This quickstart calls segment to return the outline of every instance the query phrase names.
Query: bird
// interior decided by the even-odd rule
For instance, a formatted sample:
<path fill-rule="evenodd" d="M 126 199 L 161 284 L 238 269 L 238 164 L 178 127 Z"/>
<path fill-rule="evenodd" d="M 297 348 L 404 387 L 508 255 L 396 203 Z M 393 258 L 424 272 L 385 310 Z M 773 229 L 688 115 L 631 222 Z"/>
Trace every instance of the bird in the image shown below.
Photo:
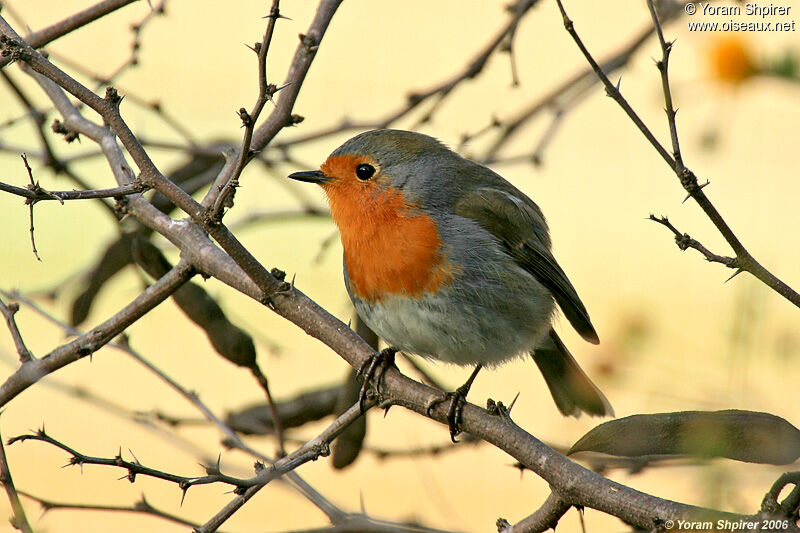
<path fill-rule="evenodd" d="M 332 219 L 338 227 L 343 248 L 344 285 L 359 317 L 390 346 L 370 360 L 367 377 L 371 377 L 378 359 L 393 361 L 396 351 L 463 366 L 475 366 L 468 382 L 430 405 L 451 399 L 448 417 L 452 441 L 460 432 L 460 414 L 467 393 L 480 369 L 530 355 L 541 372 L 558 409 L 564 416 L 579 416 L 582 411 L 593 416 L 614 416 L 611 404 L 581 368 L 552 327 L 557 307 L 584 340 L 596 345 L 600 341 L 584 304 L 552 253 L 548 226 L 540 207 L 492 169 L 460 155 L 432 136 L 398 129 L 376 129 L 356 135 L 334 150 L 319 169 L 292 173 L 288 178 L 320 185 L 328 199 Z"/>

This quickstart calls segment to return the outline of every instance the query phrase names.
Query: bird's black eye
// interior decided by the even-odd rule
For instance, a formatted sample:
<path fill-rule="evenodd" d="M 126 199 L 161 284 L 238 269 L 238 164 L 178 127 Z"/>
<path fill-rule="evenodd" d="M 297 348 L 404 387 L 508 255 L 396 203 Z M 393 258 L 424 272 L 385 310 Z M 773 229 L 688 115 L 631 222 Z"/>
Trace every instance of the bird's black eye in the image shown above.
<path fill-rule="evenodd" d="M 356 169 L 356 175 L 358 179 L 366 181 L 370 179 L 375 173 L 376 169 L 372 165 L 366 164 L 359 164 Z"/>

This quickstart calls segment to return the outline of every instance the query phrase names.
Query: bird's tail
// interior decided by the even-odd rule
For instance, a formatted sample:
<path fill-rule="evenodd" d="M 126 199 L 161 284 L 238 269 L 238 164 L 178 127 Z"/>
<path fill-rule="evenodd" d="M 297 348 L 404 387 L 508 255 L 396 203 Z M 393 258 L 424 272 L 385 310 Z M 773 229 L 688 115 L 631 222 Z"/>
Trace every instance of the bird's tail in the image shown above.
<path fill-rule="evenodd" d="M 593 416 L 614 416 L 614 411 L 607 399 L 583 371 L 555 332 L 551 329 L 549 334 L 535 350 L 532 355 L 543 376 L 559 410 L 565 416 L 579 416 L 582 411 Z"/>

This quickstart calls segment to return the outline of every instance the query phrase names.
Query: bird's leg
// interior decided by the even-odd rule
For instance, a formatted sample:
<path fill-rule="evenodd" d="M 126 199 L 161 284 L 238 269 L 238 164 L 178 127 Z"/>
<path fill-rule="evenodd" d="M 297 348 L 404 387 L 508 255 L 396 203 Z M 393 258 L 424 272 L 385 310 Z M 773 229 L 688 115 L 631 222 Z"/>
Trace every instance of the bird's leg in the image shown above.
<path fill-rule="evenodd" d="M 395 366 L 395 355 L 398 350 L 393 347 L 388 347 L 374 354 L 363 362 L 357 373 L 357 377 L 363 377 L 363 383 L 359 392 L 359 404 L 363 414 L 368 391 L 371 383 L 374 381 L 376 390 L 377 391 L 386 369 L 391 366 Z"/>
<path fill-rule="evenodd" d="M 448 422 L 451 439 L 455 444 L 457 435 L 461 433 L 460 424 L 463 409 L 466 402 L 466 397 L 478 373 L 482 369 L 482 364 L 478 364 L 466 382 L 454 391 L 445 393 L 441 397 L 434 400 L 427 406 L 427 414 L 430 415 L 432 409 L 437 405 L 445 402 L 449 400 L 448 415 Z"/>

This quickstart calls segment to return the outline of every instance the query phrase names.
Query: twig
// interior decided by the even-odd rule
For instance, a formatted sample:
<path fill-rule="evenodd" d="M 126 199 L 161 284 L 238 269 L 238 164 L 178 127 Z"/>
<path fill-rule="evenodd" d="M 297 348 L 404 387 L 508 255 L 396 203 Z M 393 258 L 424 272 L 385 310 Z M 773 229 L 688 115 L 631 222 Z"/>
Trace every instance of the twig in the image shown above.
<path fill-rule="evenodd" d="M 674 234 L 676 243 L 678 247 L 681 251 L 691 248 L 700 252 L 708 261 L 722 264 L 731 268 L 736 268 L 736 258 L 732 257 L 722 256 L 713 253 L 699 242 L 686 233 L 681 233 L 665 216 L 657 217 L 651 213 L 649 219 L 666 227 Z M 741 271 L 737 271 L 736 275 Z"/>
<path fill-rule="evenodd" d="M 131 348 L 124 338 L 119 341 L 108 345 L 127 353 L 156 375 L 187 400 L 204 415 L 207 420 L 217 426 L 226 438 L 226 444 L 242 451 L 266 463 L 271 463 L 275 460 L 263 454 L 244 443 L 233 429 L 213 413 L 211 409 L 194 393 L 187 390 L 165 373 L 159 369 L 136 351 Z M 287 472 L 286 477 L 290 484 L 319 509 L 334 523 L 349 515 L 337 507 L 321 494 L 310 486 L 295 472 Z M 17 294 L 10 294 L 0 290 L 4 294 L 24 302 L 50 321 L 74 335 L 80 335 L 81 332 L 62 322 L 40 308 L 32 302 Z"/>
<path fill-rule="evenodd" d="M 26 346 L 16 323 L 14 316 L 19 309 L 19 304 L 13 303 L 6 305 L 1 298 L 0 301 L 0 313 L 2 313 L 5 319 L 15 345 L 21 363 L 24 364 L 33 360 L 32 354 Z"/>
<path fill-rule="evenodd" d="M 29 227 L 30 239 L 32 247 L 32 251 L 36 259 L 41 263 L 41 259 L 38 254 L 35 241 L 34 224 L 34 211 L 33 211 L 35 202 L 26 200 L 26 204 L 29 206 Z M 32 170 L 27 160 L 27 156 L 23 153 L 21 157 L 24 163 L 30 181 L 29 188 L 33 191 L 40 189 L 38 185 L 34 180 Z"/>
<path fill-rule="evenodd" d="M 9 72 L 4 69 L 0 71 L 0 75 L 9 86 L 13 92 L 27 110 L 35 127 L 35 131 L 42 149 L 41 159 L 43 164 L 51 169 L 56 174 L 64 174 L 79 187 L 86 190 L 91 188 L 84 179 L 77 175 L 68 162 L 56 156 L 49 138 L 45 131 L 46 114 L 35 107 L 32 101 L 18 83 L 11 77 Z M 100 201 L 108 213 L 116 219 L 116 215 L 113 205 L 105 201 Z M 20 150 L 13 150 L 9 146 L 9 150 L 19 154 Z"/>
<path fill-rule="evenodd" d="M 61 502 L 57 502 L 45 499 L 23 491 L 19 491 L 19 494 L 36 502 L 42 507 L 44 513 L 53 510 L 78 510 L 119 512 L 140 513 L 159 518 L 182 525 L 196 528 L 198 524 L 184 519 L 156 508 L 150 504 L 144 496 L 138 501 L 131 506 L 96 505 L 90 504 L 80 504 Z"/>
<path fill-rule="evenodd" d="M 556 530 L 556 526 L 561 518 L 572 506 L 563 501 L 555 492 L 551 493 L 539 509 L 521 521 L 508 528 L 502 530 L 502 533 L 538 533 L 546 531 L 550 529 Z"/>
<path fill-rule="evenodd" d="M 26 198 L 31 206 L 40 201 L 56 200 L 63 204 L 64 201 L 109 198 L 117 198 L 146 191 L 147 187 L 139 181 L 132 182 L 115 188 L 102 189 L 59 191 L 50 191 L 43 188 L 37 183 L 33 183 L 24 188 L 0 182 L 0 191 L 5 192 Z"/>
<path fill-rule="evenodd" d="M 769 516 L 777 514 L 792 518 L 795 520 L 798 514 L 798 505 L 800 505 L 800 472 L 788 472 L 781 475 L 774 483 L 763 499 L 761 506 L 761 512 Z M 787 496 L 783 502 L 778 503 L 778 497 L 788 485 L 794 485 L 794 490 Z"/>
<path fill-rule="evenodd" d="M 280 15 L 279 0 L 273 0 L 268 19 L 267 27 L 261 42 L 252 49 L 257 53 L 258 69 L 259 94 L 252 110 L 248 113 L 246 109 L 242 108 L 238 112 L 245 130 L 236 165 L 230 177 L 223 184 L 218 180 L 214 184 L 203 202 L 204 207 L 212 207 L 207 217 L 218 223 L 222 218 L 224 209 L 233 206 L 233 197 L 238 186 L 238 180 L 246 164 L 255 156 L 250 147 L 255 126 L 265 104 L 269 101 L 274 103 L 273 96 L 287 85 L 281 87 L 268 83 L 266 69 L 266 61 L 273 35 L 276 22 L 279 18 L 285 18 Z"/>
<path fill-rule="evenodd" d="M 133 453 L 133 461 L 124 460 L 120 451 L 114 458 L 97 457 L 84 454 L 50 436 L 42 428 L 35 433 L 22 435 L 11 438 L 8 442 L 9 445 L 30 440 L 44 442 L 65 451 L 71 455 L 68 465 L 94 465 L 118 467 L 127 470 L 126 478 L 133 483 L 138 475 L 142 475 L 175 483 L 182 490 L 184 498 L 189 488 L 199 485 L 215 483 L 223 483 L 235 487 L 235 491 L 242 491 L 255 483 L 254 478 L 248 479 L 236 478 L 222 473 L 220 469 L 219 458 L 216 465 L 202 465 L 208 475 L 196 477 L 181 476 L 146 466 L 139 462 Z"/>
<path fill-rule="evenodd" d="M 275 279 L 224 225 L 212 223 L 206 216 L 207 210 L 179 187 L 167 179 L 158 169 L 120 114 L 119 105 L 122 99 L 114 88 L 107 89 L 105 98 L 101 98 L 52 64 L 21 39 L 0 15 L 0 31 L 2 35 L 3 53 L 26 63 L 36 72 L 58 84 L 101 115 L 117 135 L 141 171 L 140 176 L 144 183 L 155 188 L 186 213 L 216 240 L 244 271 L 264 289 L 266 302 L 290 289 L 288 284 Z M 320 39 L 341 0 L 323 0 L 309 34 L 305 36 L 296 55 L 292 75 L 297 79 L 281 97 L 275 110 L 267 121 L 254 135 L 253 146 L 257 151 L 260 142 L 267 142 L 281 129 L 292 122 L 290 111 L 302 81 L 311 63 Z M 107 136 L 108 132 L 98 132 L 96 125 L 89 126 L 69 102 L 55 103 L 62 114 L 66 113 L 75 121 L 95 131 L 94 135 L 99 139 Z M 114 172 L 120 185 L 132 181 L 131 177 Z M 59 98 L 52 89 L 48 94 L 53 98 Z M 151 212 L 149 223 L 157 215 Z M 104 150 L 112 150 L 101 143 Z M 278 125 L 275 120 L 283 120 Z"/>
<path fill-rule="evenodd" d="M 321 456 L 327 456 L 330 452 L 330 444 L 337 436 L 362 415 L 364 411 L 375 405 L 375 400 L 368 401 L 362 410 L 360 402 L 356 403 L 316 437 L 285 457 L 277 461 L 258 475 L 259 483 L 252 486 L 235 498 L 202 526 L 196 529 L 197 533 L 209 533 L 215 531 L 265 485 L 286 472 L 290 471 L 307 462 L 316 459 Z"/>
<path fill-rule="evenodd" d="M 437 99 L 432 108 L 428 110 L 420 121 L 424 122 L 430 119 L 434 113 L 459 84 L 476 77 L 481 73 L 491 57 L 515 32 L 522 18 L 540 0 L 519 0 L 508 8 L 509 18 L 503 26 L 491 38 L 466 65 L 453 75 L 430 88 L 413 92 L 409 94 L 406 102 L 393 111 L 380 118 L 366 121 L 353 121 L 346 119 L 336 126 L 316 131 L 272 145 L 273 148 L 284 149 L 332 135 L 345 131 L 379 128 L 386 128 L 412 112 L 425 102 L 433 98 Z"/>
<path fill-rule="evenodd" d="M 18 493 L 15 487 L 8 463 L 4 446 L 0 435 L 0 484 L 2 484 L 7 494 L 13 514 L 10 520 L 12 526 L 24 533 L 34 533 L 27 519 L 24 508 L 20 501 Z"/>
<path fill-rule="evenodd" d="M 251 372 L 264 392 L 266 397 L 267 402 L 272 418 L 274 432 L 278 442 L 278 450 L 281 457 L 286 456 L 285 443 L 285 437 L 281 421 L 274 401 L 271 393 L 267 377 L 261 370 L 256 362 L 250 368 Z"/>
<path fill-rule="evenodd" d="M 251 225 L 282 222 L 298 220 L 302 221 L 311 218 L 320 218 L 329 219 L 330 215 L 328 210 L 309 205 L 295 208 L 280 209 L 252 212 L 237 220 L 230 223 L 229 227 L 232 231 L 246 227 Z"/>
<path fill-rule="evenodd" d="M 28 44 L 34 48 L 39 48 L 67 34 L 125 6 L 137 0 L 105 0 L 94 5 L 82 11 L 72 15 L 61 21 L 41 30 L 29 34 L 25 39 Z M 0 69 L 12 60 L 8 57 L 0 57 Z"/>
<path fill-rule="evenodd" d="M 673 105 L 670 83 L 669 82 L 669 58 L 673 43 L 665 40 L 660 19 L 652 0 L 647 0 L 648 6 L 662 51 L 662 59 L 655 63 L 661 75 L 662 81 L 662 86 L 665 102 L 665 110 L 667 117 L 675 162 L 674 168 L 678 175 L 682 174 L 686 169 L 685 169 L 679 143 L 676 121 L 676 111 Z"/>
<path fill-rule="evenodd" d="M 122 86 L 115 81 L 115 87 L 126 95 L 126 100 L 153 112 L 168 126 L 184 139 L 188 145 L 171 145 L 170 148 L 179 149 L 187 153 L 194 153 L 203 152 L 202 147 L 198 146 L 194 133 L 176 117 L 167 111 L 158 100 L 149 100 Z M 112 80 L 111 76 L 104 77 L 90 70 L 80 63 L 60 54 L 56 51 L 49 50 L 49 55 L 59 63 L 95 81 L 98 87 L 110 84 Z M 72 160 L 73 161 L 86 156 L 75 156 Z M 163 6 L 164 1 L 156 8 L 156 12 Z M 147 16 L 152 16 L 152 12 Z"/>
<path fill-rule="evenodd" d="M 184 283 L 194 275 L 194 269 L 182 261 L 166 275 L 149 287 L 129 304 L 110 318 L 90 331 L 70 342 L 57 348 L 42 358 L 30 361 L 8 377 L 0 387 L 0 406 L 6 405 L 10 400 L 45 376 L 73 362 L 90 355 L 102 347 L 126 328 L 168 297 Z"/>
<path fill-rule="evenodd" d="M 702 190 L 705 185 L 700 185 L 694 173 L 683 165 L 678 145 L 670 92 L 665 91 L 665 97 L 668 101 L 667 112 L 670 123 L 670 129 L 678 159 L 674 157 L 657 139 L 611 81 L 594 59 L 576 32 L 573 22 L 568 16 L 561 0 L 556 0 L 562 15 L 565 28 L 605 86 L 607 95 L 615 100 L 654 148 L 675 173 L 689 196 L 695 200 L 735 252 L 735 264 L 728 266 L 750 273 L 776 292 L 800 308 L 800 295 L 766 269 L 751 256 Z M 664 68 L 659 68 L 662 72 L 662 83 L 668 83 L 666 76 L 666 64 L 662 63 Z M 664 49 L 664 55 L 668 57 L 668 46 L 661 35 L 660 40 Z M 656 15 L 653 23 L 660 28 L 660 23 Z"/>
<path fill-rule="evenodd" d="M 599 80 L 590 66 L 585 69 L 575 74 L 550 91 L 527 106 L 515 116 L 502 121 L 501 126 L 501 134 L 493 143 L 482 158 L 483 163 L 493 163 L 501 161 L 498 152 L 506 144 L 518 133 L 525 124 L 545 110 L 562 108 L 574 104 L 587 95 L 589 91 Z M 634 54 L 647 40 L 655 30 L 651 27 L 647 27 L 618 51 L 611 54 L 600 63 L 603 71 L 609 74 L 626 66 Z M 531 160 L 528 156 L 520 159 Z"/>

